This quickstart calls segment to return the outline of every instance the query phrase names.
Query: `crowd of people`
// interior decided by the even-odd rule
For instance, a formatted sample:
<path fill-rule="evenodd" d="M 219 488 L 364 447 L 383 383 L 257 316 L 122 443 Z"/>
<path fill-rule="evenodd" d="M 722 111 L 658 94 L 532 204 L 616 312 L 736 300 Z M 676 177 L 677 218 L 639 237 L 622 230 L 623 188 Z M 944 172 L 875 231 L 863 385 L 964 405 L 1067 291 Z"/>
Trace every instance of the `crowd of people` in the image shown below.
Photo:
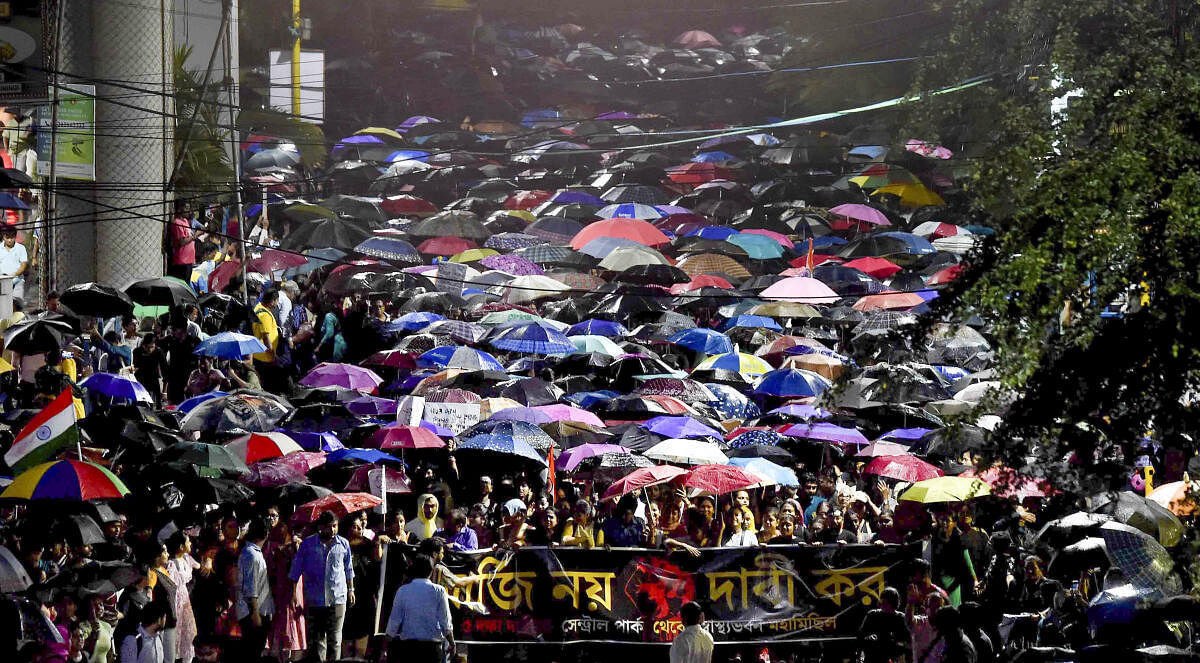
<path fill-rule="evenodd" d="M 985 228 L 968 229 L 965 195 L 938 165 L 940 148 L 894 135 L 882 146 L 806 132 L 760 134 L 639 153 L 639 144 L 561 165 L 563 146 L 531 155 L 524 139 L 496 160 L 453 149 L 444 164 L 385 168 L 381 191 L 317 176 L 310 202 L 287 199 L 297 188 L 260 180 L 271 196 L 241 219 L 234 208 L 181 199 L 165 235 L 169 276 L 129 287 L 128 310 L 108 315 L 77 315 L 100 291 L 89 284 L 46 294 L 44 306 L 21 306 L 3 322 L 9 370 L 0 374 L 0 393 L 12 437 L 38 411 L 69 390 L 85 439 L 61 455 L 107 466 L 129 489 L 125 499 L 72 504 L 31 499 L 3 506 L 0 580 L 26 573 L 31 582 L 0 607 L 0 628 L 13 661 L 107 663 L 371 659 L 440 661 L 457 654 L 455 616 L 481 608 L 452 598 L 464 579 L 445 564 L 456 555 L 537 547 L 595 549 L 638 548 L 687 559 L 712 548 L 903 546 L 912 553 L 860 625 L 825 660 L 987 663 L 1035 653 L 1061 661 L 1098 645 L 1109 655 L 1144 645 L 1191 646 L 1186 620 L 1141 620 L 1134 609 L 1181 592 L 1173 570 L 1150 579 L 1104 554 L 1109 523 L 1143 532 L 1145 558 L 1186 566 L 1190 534 L 1167 508 L 1155 512 L 1144 478 L 1156 467 L 1160 482 L 1187 478 L 1150 436 L 1126 491 L 1071 495 L 1046 481 L 1049 469 L 976 467 L 1003 405 L 967 395 L 994 376 L 985 320 L 941 320 L 934 338 L 916 342 L 902 330 L 923 314 Z M 745 460 L 779 471 L 735 490 L 705 492 L 668 479 L 625 492 L 615 485 L 635 471 L 665 465 L 690 468 Z M 672 661 L 733 660 L 703 627 L 710 606 L 688 601 L 676 615 L 684 626 L 669 654 Z M 462 430 L 400 414 L 416 395 L 431 403 L 479 404 L 479 416 Z M 349 485 L 379 498 L 343 514 L 304 507 Z M 924 478 L 976 477 L 977 494 L 919 499 Z M 558 141 L 611 137 L 564 122 L 535 130 Z M 768 660 L 804 660 L 806 654 L 767 641 L 751 643 Z M 554 460 L 579 446 L 619 446 L 569 467 Z M 632 111 L 605 120 L 618 136 L 644 133 Z M 331 365 L 370 384 L 309 379 Z M 472 127 L 416 117 L 400 128 L 437 124 L 456 136 Z M 391 584 L 383 560 L 394 552 L 403 558 L 403 578 Z M 1132 607 L 1115 623 L 1102 608 L 1125 597 Z M 695 451 L 706 459 L 654 451 L 666 442 Z M 939 414 L 973 413 L 965 427 L 949 427 Z M 53 347 L 38 349 L 37 325 L 52 328 Z M 810 290 L 798 296 L 771 294 L 796 280 Z M 403 429 L 408 442 L 381 442 L 390 429 Z M 252 350 L 209 352 L 219 340 Z M 615 216 L 610 234 L 586 235 Z M 380 466 L 389 489 L 369 477 Z M 551 419 L 507 418 L 505 410 Z"/>

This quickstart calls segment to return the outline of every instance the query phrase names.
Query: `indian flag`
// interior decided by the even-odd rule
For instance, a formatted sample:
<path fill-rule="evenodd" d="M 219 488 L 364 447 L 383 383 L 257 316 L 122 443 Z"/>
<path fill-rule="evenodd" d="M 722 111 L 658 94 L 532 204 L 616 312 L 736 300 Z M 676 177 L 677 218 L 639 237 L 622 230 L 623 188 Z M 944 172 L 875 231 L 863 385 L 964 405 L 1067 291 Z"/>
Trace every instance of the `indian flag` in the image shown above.
<path fill-rule="evenodd" d="M 29 421 L 16 437 L 14 444 L 4 455 L 4 462 L 18 475 L 33 466 L 50 460 L 63 449 L 78 442 L 79 436 L 76 420 L 72 390 L 68 388 Z"/>

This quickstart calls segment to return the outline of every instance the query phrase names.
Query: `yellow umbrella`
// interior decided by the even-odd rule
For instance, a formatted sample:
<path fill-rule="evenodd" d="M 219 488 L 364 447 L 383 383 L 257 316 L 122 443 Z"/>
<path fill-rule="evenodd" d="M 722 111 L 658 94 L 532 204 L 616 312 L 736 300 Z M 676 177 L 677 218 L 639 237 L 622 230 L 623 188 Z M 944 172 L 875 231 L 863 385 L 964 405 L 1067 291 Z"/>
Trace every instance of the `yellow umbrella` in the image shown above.
<path fill-rule="evenodd" d="M 900 501 L 912 501 L 922 503 L 959 502 L 974 498 L 991 494 L 991 488 L 984 482 L 976 478 L 968 477 L 946 476 L 929 479 L 915 483 L 899 497 Z"/>
<path fill-rule="evenodd" d="M 404 140 L 403 136 L 392 129 L 381 127 L 366 127 L 355 132 L 355 135 L 362 135 L 366 134 L 380 136 L 385 136 L 403 142 Z"/>
<path fill-rule="evenodd" d="M 908 207 L 941 206 L 947 204 L 939 195 L 920 184 L 890 184 L 877 189 L 870 195 L 890 194 L 898 196 L 901 204 Z"/>
<path fill-rule="evenodd" d="M 498 255 L 498 251 L 492 249 L 482 248 L 475 248 L 466 250 L 451 257 L 449 262 L 462 263 L 474 262 L 493 255 Z"/>
<path fill-rule="evenodd" d="M 0 374 L 15 370 L 14 366 L 6 360 L 0 357 Z"/>

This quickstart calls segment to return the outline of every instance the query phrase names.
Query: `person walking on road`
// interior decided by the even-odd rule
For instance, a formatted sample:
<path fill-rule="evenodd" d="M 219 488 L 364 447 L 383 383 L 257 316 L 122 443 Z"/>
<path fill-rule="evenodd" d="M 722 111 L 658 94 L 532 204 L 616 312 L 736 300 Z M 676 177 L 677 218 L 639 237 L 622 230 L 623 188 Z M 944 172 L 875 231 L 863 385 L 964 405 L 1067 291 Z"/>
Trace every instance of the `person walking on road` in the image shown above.
<path fill-rule="evenodd" d="M 353 605 L 355 601 L 350 545 L 347 540 L 337 534 L 338 528 L 337 520 L 333 513 L 326 511 L 317 519 L 318 533 L 304 538 L 293 560 L 289 578 L 294 582 L 302 578 L 306 602 L 306 629 L 309 640 L 309 657 L 322 661 L 340 658 L 343 626 L 347 605 Z"/>
<path fill-rule="evenodd" d="M 431 581 L 435 567 L 433 559 L 426 555 L 417 555 L 409 570 L 412 580 L 396 592 L 386 630 L 388 660 L 394 663 L 412 661 L 416 663 L 440 663 L 448 656 L 454 656 L 455 645 L 452 622 L 446 590 Z"/>

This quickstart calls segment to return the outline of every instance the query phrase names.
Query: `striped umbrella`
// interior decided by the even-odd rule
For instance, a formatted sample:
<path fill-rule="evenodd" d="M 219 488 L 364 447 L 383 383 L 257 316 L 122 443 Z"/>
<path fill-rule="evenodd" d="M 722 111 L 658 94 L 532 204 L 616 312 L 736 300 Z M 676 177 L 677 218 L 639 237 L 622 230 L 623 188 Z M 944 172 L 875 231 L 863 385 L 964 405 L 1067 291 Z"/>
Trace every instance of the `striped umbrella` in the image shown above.
<path fill-rule="evenodd" d="M 293 440 L 285 434 L 274 432 L 268 433 L 253 433 L 236 438 L 224 446 L 235 456 L 248 464 L 264 460 L 302 451 L 301 447 Z"/>
<path fill-rule="evenodd" d="M 38 465 L 17 476 L 13 481 L 0 495 L 0 499 L 9 498 L 33 500 L 50 499 L 79 501 L 101 499 L 116 499 L 122 497 L 130 492 L 123 482 L 110 471 L 98 465 L 82 461 L 67 459 Z"/>

